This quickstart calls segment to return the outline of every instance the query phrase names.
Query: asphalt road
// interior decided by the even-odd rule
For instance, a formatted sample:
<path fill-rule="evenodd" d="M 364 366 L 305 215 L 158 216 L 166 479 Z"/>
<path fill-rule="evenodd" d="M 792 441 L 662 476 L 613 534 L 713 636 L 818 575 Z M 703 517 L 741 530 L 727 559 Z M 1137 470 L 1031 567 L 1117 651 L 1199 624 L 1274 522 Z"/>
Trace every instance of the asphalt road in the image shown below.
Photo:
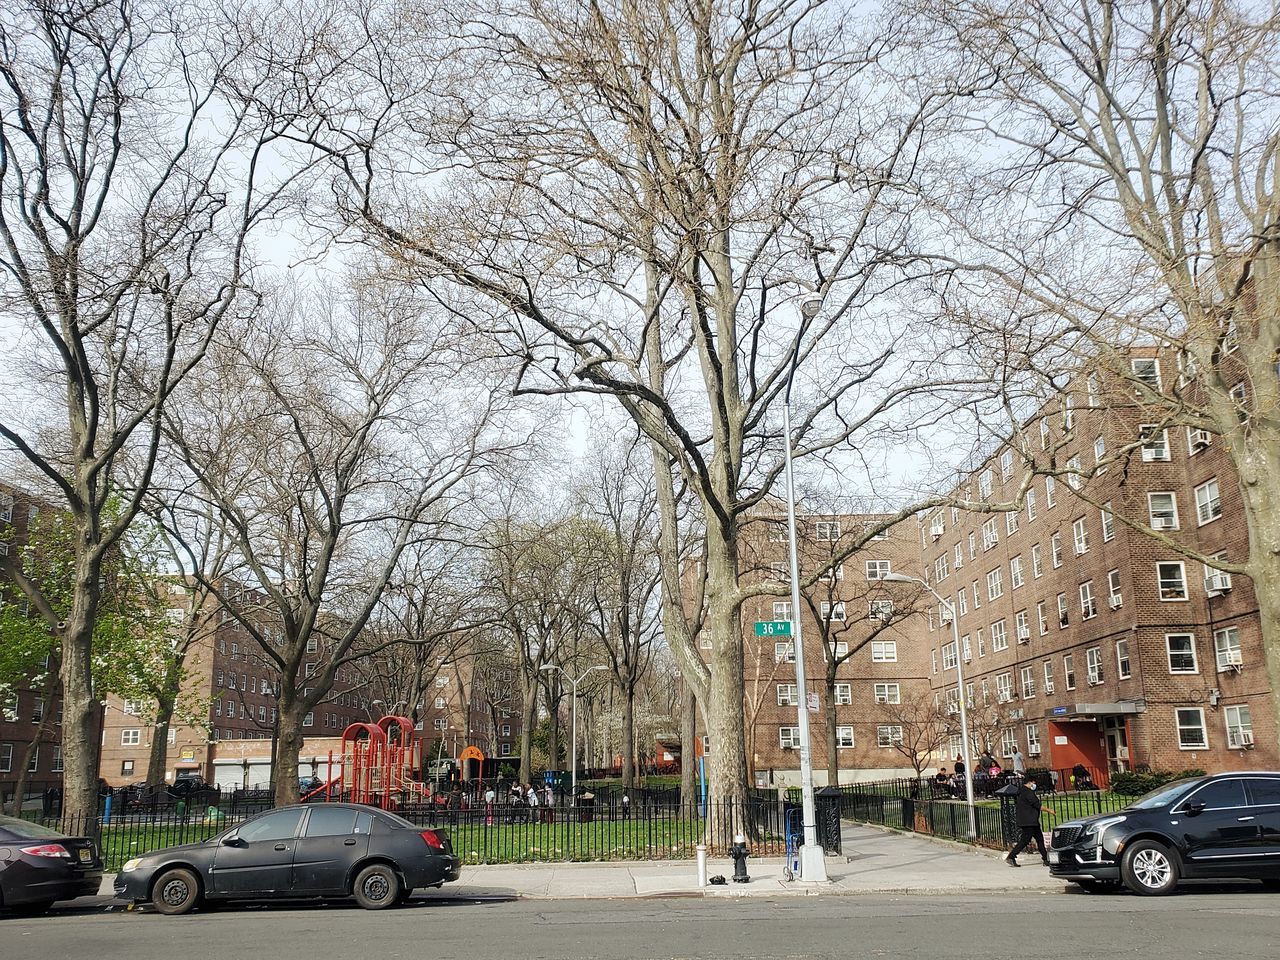
<path fill-rule="evenodd" d="M 795 958 L 866 958 L 1090 960 L 1094 958 L 1271 958 L 1280 954 L 1280 896 L 1242 885 L 1151 900 L 1127 895 L 1097 896 L 1086 893 L 971 897 L 800 897 L 735 901 L 691 899 L 472 902 L 419 899 L 404 908 L 376 913 L 342 905 L 248 906 L 169 919 L 149 912 L 61 910 L 39 919 L 0 919 L 0 956 L 7 960 L 72 960 L 79 957 L 137 960 L 185 960 L 189 957 L 266 960 L 366 960 L 398 958 L 457 960 L 693 960 L 791 960 Z"/>

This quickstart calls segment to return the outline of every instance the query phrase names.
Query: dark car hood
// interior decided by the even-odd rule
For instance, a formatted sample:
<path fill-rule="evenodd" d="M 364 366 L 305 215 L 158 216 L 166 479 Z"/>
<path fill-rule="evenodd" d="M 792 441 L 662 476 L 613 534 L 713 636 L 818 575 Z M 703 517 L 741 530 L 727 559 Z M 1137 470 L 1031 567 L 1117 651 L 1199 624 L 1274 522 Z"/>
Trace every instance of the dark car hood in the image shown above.
<path fill-rule="evenodd" d="M 1152 813 L 1150 810 L 1134 810 L 1125 807 L 1124 809 L 1085 816 L 1073 818 L 1054 825 L 1054 829 L 1073 827 L 1087 828 L 1091 825 L 1100 821 L 1113 820 L 1118 817 L 1131 818 L 1135 816 Z"/>
<path fill-rule="evenodd" d="M 180 854 L 190 852 L 210 851 L 216 845 L 208 841 L 185 844 L 153 850 L 139 856 L 139 859 L 148 860 L 160 857 L 168 857 L 174 854 Z"/>

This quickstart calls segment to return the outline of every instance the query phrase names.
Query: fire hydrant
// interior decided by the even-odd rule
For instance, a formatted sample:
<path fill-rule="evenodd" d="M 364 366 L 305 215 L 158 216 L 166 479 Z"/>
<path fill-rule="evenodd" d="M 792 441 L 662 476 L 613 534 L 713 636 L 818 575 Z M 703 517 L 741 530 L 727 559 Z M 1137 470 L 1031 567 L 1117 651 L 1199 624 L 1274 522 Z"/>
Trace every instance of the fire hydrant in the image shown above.
<path fill-rule="evenodd" d="M 730 854 L 734 861 L 734 869 L 733 882 L 738 883 L 746 883 L 750 882 L 746 867 L 746 861 L 750 854 L 746 844 L 746 838 L 742 833 L 734 836 L 734 842 L 730 848 Z"/>

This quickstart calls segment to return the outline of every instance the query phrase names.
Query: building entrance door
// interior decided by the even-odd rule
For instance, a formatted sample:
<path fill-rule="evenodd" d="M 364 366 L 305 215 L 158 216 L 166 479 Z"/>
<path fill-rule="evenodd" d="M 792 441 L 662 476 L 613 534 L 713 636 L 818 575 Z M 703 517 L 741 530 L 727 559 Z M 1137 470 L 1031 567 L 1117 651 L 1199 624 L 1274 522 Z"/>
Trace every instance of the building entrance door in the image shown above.
<path fill-rule="evenodd" d="M 1108 770 L 1111 774 L 1125 772 L 1130 769 L 1130 754 L 1128 741 L 1126 717 L 1120 716 L 1108 716 L 1103 719 L 1103 725 L 1107 756 Z"/>

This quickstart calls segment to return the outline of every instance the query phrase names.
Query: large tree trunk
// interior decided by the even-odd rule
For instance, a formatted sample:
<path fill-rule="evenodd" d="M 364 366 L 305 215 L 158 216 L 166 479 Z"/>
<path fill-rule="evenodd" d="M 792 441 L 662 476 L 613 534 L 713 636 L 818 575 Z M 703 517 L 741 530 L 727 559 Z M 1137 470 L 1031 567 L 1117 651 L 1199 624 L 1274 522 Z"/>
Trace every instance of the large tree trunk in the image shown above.
<path fill-rule="evenodd" d="M 93 635 L 100 598 L 100 578 L 101 564 L 96 555 L 95 532 L 87 528 L 89 521 L 82 520 L 77 523 L 76 564 L 76 585 L 72 607 L 63 631 L 61 676 L 63 696 L 63 812 L 73 830 L 87 831 L 97 816 L 99 800 L 98 789 L 100 754 L 100 740 L 98 725 L 100 706 L 94 690 L 92 649 Z"/>
<path fill-rule="evenodd" d="M 279 729 L 276 750 L 276 761 L 272 771 L 272 779 L 274 791 L 274 802 L 277 807 L 297 803 L 299 795 L 298 759 L 302 748 L 303 734 L 303 721 L 307 711 L 305 705 L 296 699 L 293 689 L 282 689 L 279 701 L 278 724 Z"/>
<path fill-rule="evenodd" d="M 548 696 L 547 705 L 549 717 L 548 756 L 548 763 L 549 769 L 569 769 L 572 778 L 572 769 L 561 765 L 560 738 L 558 703 Z"/>
<path fill-rule="evenodd" d="M 697 704 L 692 685 L 682 680 L 680 730 L 681 760 L 680 800 L 683 810 L 692 810 L 696 805 L 698 799 L 697 762 L 696 742 L 697 738 Z"/>
<path fill-rule="evenodd" d="M 708 701 L 705 713 L 710 744 L 707 825 L 707 844 L 719 849 L 731 843 L 735 831 L 749 832 L 745 814 L 746 778 L 743 691 L 743 643 L 740 620 L 740 604 L 736 596 L 736 574 L 733 544 L 715 542 L 708 534 L 708 587 L 709 603 L 707 622 L 712 631 L 713 649 Z"/>
<path fill-rule="evenodd" d="M 826 740 L 828 785 L 837 787 L 839 776 L 839 760 L 837 742 L 837 718 L 835 706 L 835 696 L 836 676 L 834 667 L 824 655 L 825 669 L 825 691 L 826 695 L 825 728 Z"/>
<path fill-rule="evenodd" d="M 523 782 L 532 782 L 532 740 L 533 730 L 537 715 L 537 697 L 538 689 L 536 685 L 522 689 L 522 694 L 519 779 Z M 548 769 L 555 769 L 550 764 Z"/>
<path fill-rule="evenodd" d="M 146 778 L 149 785 L 162 785 L 166 782 L 168 745 L 168 734 L 174 710 L 174 701 L 158 701 Z"/>
<path fill-rule="evenodd" d="M 627 788 L 633 787 L 635 782 L 635 746 L 634 705 L 635 693 L 634 689 L 623 690 L 622 719 L 622 778 L 623 786 Z M 611 756 L 608 760 L 610 766 L 612 762 Z"/>

